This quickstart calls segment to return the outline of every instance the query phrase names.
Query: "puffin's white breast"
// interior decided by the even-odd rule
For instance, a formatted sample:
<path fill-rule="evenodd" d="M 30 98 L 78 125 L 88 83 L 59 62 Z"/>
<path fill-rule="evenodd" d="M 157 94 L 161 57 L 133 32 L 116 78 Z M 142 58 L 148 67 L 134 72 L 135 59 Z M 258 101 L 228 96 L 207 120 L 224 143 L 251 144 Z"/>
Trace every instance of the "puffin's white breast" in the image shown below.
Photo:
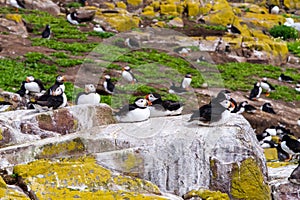
<path fill-rule="evenodd" d="M 96 104 L 100 103 L 101 98 L 99 94 L 97 93 L 91 93 L 87 94 L 83 94 L 78 97 L 77 105 L 82 104 Z"/>
<path fill-rule="evenodd" d="M 126 81 L 131 82 L 133 81 L 133 77 L 132 76 L 129 72 L 125 71 L 123 71 L 122 74 L 122 76 Z"/>
<path fill-rule="evenodd" d="M 143 109 L 137 108 L 136 109 L 129 111 L 126 115 L 118 116 L 116 117 L 119 122 L 137 122 L 147 120 L 150 116 L 150 111 L 148 107 Z"/>
<path fill-rule="evenodd" d="M 36 92 L 37 93 L 41 91 L 40 86 L 35 82 L 28 82 L 30 83 L 25 83 L 25 89 L 31 92 Z"/>

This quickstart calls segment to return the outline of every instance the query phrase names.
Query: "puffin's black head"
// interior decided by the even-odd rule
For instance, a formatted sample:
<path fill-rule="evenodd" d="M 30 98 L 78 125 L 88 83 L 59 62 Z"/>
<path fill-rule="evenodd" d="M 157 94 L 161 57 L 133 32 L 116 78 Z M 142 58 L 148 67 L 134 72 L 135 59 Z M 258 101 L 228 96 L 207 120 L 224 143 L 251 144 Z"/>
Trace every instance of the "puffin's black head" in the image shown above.
<path fill-rule="evenodd" d="M 64 76 L 60 75 L 59 74 L 56 78 L 56 82 L 61 83 L 65 82 L 66 80 Z"/>
<path fill-rule="evenodd" d="M 231 97 L 231 92 L 227 90 L 221 90 L 218 94 L 216 98 L 220 101 L 222 101 L 226 99 L 229 100 Z"/>
<path fill-rule="evenodd" d="M 286 134 L 282 137 L 282 141 L 287 141 L 291 140 L 290 136 L 287 134 Z"/>
<path fill-rule="evenodd" d="M 264 106 L 270 108 L 273 106 L 269 103 L 265 103 Z"/>
<path fill-rule="evenodd" d="M 192 75 L 191 74 L 187 74 L 186 73 L 185 78 L 192 78 Z"/>
<path fill-rule="evenodd" d="M 140 108 L 146 108 L 148 105 L 148 101 L 146 99 L 142 98 L 136 98 L 134 102 L 135 105 Z"/>
<path fill-rule="evenodd" d="M 161 95 L 160 95 L 157 93 L 151 93 L 147 95 L 146 94 L 146 99 L 151 102 L 153 102 L 159 99 L 161 99 Z"/>
<path fill-rule="evenodd" d="M 124 71 L 130 71 L 132 69 L 128 66 L 126 66 L 121 69 Z"/>

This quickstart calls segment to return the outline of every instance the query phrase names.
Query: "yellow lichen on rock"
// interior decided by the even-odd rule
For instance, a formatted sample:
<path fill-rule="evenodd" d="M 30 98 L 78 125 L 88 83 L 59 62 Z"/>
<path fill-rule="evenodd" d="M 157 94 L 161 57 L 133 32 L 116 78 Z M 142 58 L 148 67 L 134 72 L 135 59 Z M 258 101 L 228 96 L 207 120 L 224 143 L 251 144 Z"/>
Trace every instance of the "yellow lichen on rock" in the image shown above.
<path fill-rule="evenodd" d="M 138 6 L 142 4 L 143 2 L 143 0 L 127 0 L 127 3 L 133 6 Z"/>
<path fill-rule="evenodd" d="M 79 138 L 72 139 L 74 140 L 59 143 L 49 144 L 42 147 L 41 151 L 38 155 L 39 158 L 48 158 L 66 155 L 73 153 L 79 152 L 83 152 L 85 149 L 85 147 L 83 143 L 80 138 Z"/>
<path fill-rule="evenodd" d="M 199 10 L 199 14 L 206 15 L 210 12 L 208 11 L 211 11 L 213 6 L 209 3 L 205 4 L 205 5 L 200 7 Z"/>
<path fill-rule="evenodd" d="M 168 199 L 160 196 L 160 192 L 157 186 L 149 182 L 137 178 L 133 178 L 125 176 L 112 174 L 112 172 L 96 164 L 95 158 L 89 157 L 83 157 L 78 159 L 64 159 L 57 161 L 43 160 L 39 160 L 26 164 L 18 165 L 14 167 L 14 173 L 16 173 L 23 178 L 25 182 L 32 189 L 39 199 L 72 199 L 76 198 L 85 199 L 147 199 L 158 199 Z"/>
<path fill-rule="evenodd" d="M 260 199 L 269 200 L 271 199 L 271 195 L 270 189 L 268 185 L 264 180 L 264 178 L 262 172 L 260 168 L 254 159 L 250 158 L 249 158 L 245 160 L 239 165 L 235 165 L 237 166 L 233 168 L 233 171 L 231 185 L 231 194 L 234 199 L 243 199 L 247 200 Z"/>
<path fill-rule="evenodd" d="M 213 191 L 206 189 L 202 189 L 202 188 L 198 190 L 194 190 L 190 191 L 184 195 L 184 199 L 188 199 L 192 198 L 199 197 L 204 200 L 230 200 L 228 194 L 220 192 L 221 191 Z"/>
<path fill-rule="evenodd" d="M 290 162 L 267 162 L 267 166 L 273 168 L 283 167 L 288 165 L 292 165 L 291 164 Z M 295 165 L 295 169 L 297 166 L 298 165 Z"/>
<path fill-rule="evenodd" d="M 116 1 L 116 5 L 118 8 L 127 9 L 127 7 L 125 3 L 121 1 L 117 2 Z"/>
<path fill-rule="evenodd" d="M 104 3 L 107 7 L 109 9 L 114 9 L 115 8 L 115 4 L 107 2 L 104 2 Z"/>
<path fill-rule="evenodd" d="M 154 12 L 154 8 L 151 6 L 146 6 L 143 10 L 142 14 L 140 15 L 151 18 L 156 16 L 158 15 Z"/>
<path fill-rule="evenodd" d="M 29 200 L 31 199 L 24 194 L 19 192 L 20 191 L 14 190 L 12 189 L 7 187 L 7 185 L 4 181 L 2 177 L 0 175 L 0 199 L 3 200 Z"/>
<path fill-rule="evenodd" d="M 12 20 L 18 23 L 22 22 L 22 16 L 18 14 L 6 14 L 5 17 L 7 19 Z"/>
<path fill-rule="evenodd" d="M 188 16 L 197 16 L 199 14 L 199 10 L 200 4 L 199 2 L 192 1 L 188 1 L 190 2 L 187 2 L 188 14 Z"/>
<path fill-rule="evenodd" d="M 160 5 L 161 13 L 161 14 L 165 15 L 169 15 L 178 16 L 177 10 L 177 6 L 174 4 L 167 4 L 163 5 Z"/>
<path fill-rule="evenodd" d="M 267 161 L 269 161 L 278 160 L 278 156 L 277 149 L 275 148 L 267 148 L 265 149 L 264 150 L 264 154 Z"/>
<path fill-rule="evenodd" d="M 276 25 L 280 24 L 279 23 L 283 24 L 285 22 L 285 18 L 284 17 L 280 15 L 262 14 L 247 12 L 246 14 L 245 12 L 244 18 L 245 22 L 248 22 L 252 24 L 257 27 L 263 27 L 269 29 Z"/>

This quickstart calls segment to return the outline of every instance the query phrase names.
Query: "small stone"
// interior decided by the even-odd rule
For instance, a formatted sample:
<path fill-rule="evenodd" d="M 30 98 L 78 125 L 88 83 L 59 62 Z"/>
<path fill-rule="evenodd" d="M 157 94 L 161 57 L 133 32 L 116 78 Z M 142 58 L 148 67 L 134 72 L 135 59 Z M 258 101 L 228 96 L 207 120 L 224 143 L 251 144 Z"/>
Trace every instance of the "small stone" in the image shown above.
<path fill-rule="evenodd" d="M 182 19 L 178 17 L 175 18 L 168 22 L 168 25 L 172 27 L 184 27 L 184 24 Z"/>

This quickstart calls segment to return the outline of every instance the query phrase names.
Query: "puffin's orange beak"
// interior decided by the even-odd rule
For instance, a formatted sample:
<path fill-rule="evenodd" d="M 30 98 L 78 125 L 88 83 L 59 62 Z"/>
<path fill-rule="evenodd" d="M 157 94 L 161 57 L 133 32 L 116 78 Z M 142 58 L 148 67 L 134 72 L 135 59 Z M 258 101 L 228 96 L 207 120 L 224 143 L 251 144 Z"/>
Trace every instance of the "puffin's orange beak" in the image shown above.
<path fill-rule="evenodd" d="M 62 76 L 62 77 L 63 82 L 67 81 L 66 80 L 65 76 Z"/>
<path fill-rule="evenodd" d="M 122 71 L 125 71 L 125 67 L 122 67 Z"/>
<path fill-rule="evenodd" d="M 231 101 L 230 106 L 230 107 L 235 108 L 234 102 L 233 104 Z"/>
<path fill-rule="evenodd" d="M 26 78 L 26 82 L 30 82 L 29 78 L 27 76 Z"/>
<path fill-rule="evenodd" d="M 150 106 L 152 105 L 151 101 L 147 100 L 147 105 Z"/>
<path fill-rule="evenodd" d="M 145 99 L 149 101 L 149 94 L 145 96 Z"/>

